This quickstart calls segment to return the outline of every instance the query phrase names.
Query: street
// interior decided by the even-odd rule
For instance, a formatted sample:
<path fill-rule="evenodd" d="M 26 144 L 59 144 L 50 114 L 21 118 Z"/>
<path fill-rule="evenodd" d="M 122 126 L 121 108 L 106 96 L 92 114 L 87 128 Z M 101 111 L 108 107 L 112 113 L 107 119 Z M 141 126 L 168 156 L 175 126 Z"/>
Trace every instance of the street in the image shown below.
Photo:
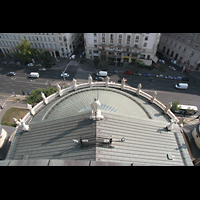
<path fill-rule="evenodd" d="M 70 77 L 63 79 L 61 76 L 62 71 L 64 70 L 67 64 L 60 67 L 56 69 L 47 68 L 47 72 L 42 72 L 38 70 L 38 67 L 16 66 L 2 65 L 0 67 L 0 81 L 1 85 L 0 90 L 0 99 L 4 99 L 4 96 L 8 97 L 14 93 L 21 96 L 23 90 L 26 92 L 39 88 L 37 87 L 44 88 L 51 85 L 55 87 L 58 82 L 62 86 L 69 87 L 72 83 L 73 78 L 77 79 L 77 84 L 84 83 L 88 81 L 88 75 L 91 74 L 94 80 L 95 72 L 91 70 L 91 63 L 87 70 L 83 69 L 82 64 L 78 64 L 77 60 L 72 60 L 70 65 L 67 67 L 66 72 L 70 74 Z M 155 75 L 159 73 L 157 69 L 153 69 L 152 71 L 145 71 L 152 74 L 152 76 L 148 77 L 129 75 L 124 75 L 125 67 L 118 67 L 119 71 L 119 74 L 109 74 L 110 80 L 117 83 L 120 78 L 127 78 L 127 85 L 137 88 L 138 84 L 141 83 L 143 91 L 147 92 L 148 94 L 153 95 L 154 91 L 157 91 L 157 99 L 161 101 L 162 103 L 167 104 L 167 103 L 179 100 L 181 104 L 192 105 L 196 105 L 200 111 L 200 103 L 199 99 L 200 91 L 199 89 L 200 85 L 199 79 L 192 77 L 192 79 L 188 82 L 189 86 L 187 90 L 178 90 L 173 86 L 180 81 L 166 79 L 162 78 L 156 78 Z M 30 72 L 39 72 L 40 76 L 38 79 L 29 78 L 27 77 Z M 171 75 L 180 74 L 181 69 L 179 69 L 175 72 L 168 69 L 165 74 Z M 6 76 L 7 73 L 12 71 L 16 72 L 16 76 Z M 133 67 L 130 71 L 138 70 Z M 114 68 L 116 66 L 109 66 Z M 149 79 L 152 78 L 152 80 Z"/>

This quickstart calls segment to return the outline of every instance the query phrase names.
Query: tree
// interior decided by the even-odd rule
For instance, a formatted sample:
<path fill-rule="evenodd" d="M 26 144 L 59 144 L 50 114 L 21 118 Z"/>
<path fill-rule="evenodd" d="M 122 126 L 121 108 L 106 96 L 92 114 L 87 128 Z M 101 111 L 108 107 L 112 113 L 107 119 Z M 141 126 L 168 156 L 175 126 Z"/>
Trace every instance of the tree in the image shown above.
<path fill-rule="evenodd" d="M 95 66 L 96 68 L 98 64 L 99 64 L 100 60 L 98 57 L 97 57 L 95 57 L 93 61 Z"/>
<path fill-rule="evenodd" d="M 174 112 L 179 110 L 178 104 L 179 105 L 180 105 L 180 101 L 178 100 L 179 101 L 172 102 L 172 104 L 171 111 Z"/>
<path fill-rule="evenodd" d="M 16 46 L 18 50 L 17 54 L 15 55 L 19 58 L 25 62 L 30 62 L 31 58 L 31 56 L 32 56 L 36 55 L 36 50 L 30 47 L 30 44 L 27 39 L 22 39 L 22 40 L 21 44 L 20 44 Z"/>
<path fill-rule="evenodd" d="M 43 62 L 44 64 L 48 64 L 48 63 L 52 62 L 52 55 L 51 57 L 50 52 L 44 49 L 43 49 L 39 52 L 41 53 L 37 56 L 39 60 Z"/>

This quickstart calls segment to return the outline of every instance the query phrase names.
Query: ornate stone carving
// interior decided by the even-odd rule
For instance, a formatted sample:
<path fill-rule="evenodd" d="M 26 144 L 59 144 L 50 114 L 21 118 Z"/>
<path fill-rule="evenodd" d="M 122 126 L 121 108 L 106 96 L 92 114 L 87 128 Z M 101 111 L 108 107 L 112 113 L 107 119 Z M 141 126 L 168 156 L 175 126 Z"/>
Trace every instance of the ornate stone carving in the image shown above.
<path fill-rule="evenodd" d="M 92 116 L 91 114 L 90 119 L 97 120 L 103 119 L 104 117 L 105 116 L 101 115 L 101 110 L 99 110 L 100 105 L 101 105 L 99 100 L 96 98 L 94 98 L 94 102 L 90 104 L 90 105 L 92 109 Z"/>

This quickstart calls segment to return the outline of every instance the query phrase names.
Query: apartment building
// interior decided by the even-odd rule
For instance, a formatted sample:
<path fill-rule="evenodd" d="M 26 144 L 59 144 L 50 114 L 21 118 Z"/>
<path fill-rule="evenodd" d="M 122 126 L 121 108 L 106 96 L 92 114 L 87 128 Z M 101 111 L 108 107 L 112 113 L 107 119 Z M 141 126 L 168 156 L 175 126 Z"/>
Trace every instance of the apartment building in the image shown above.
<path fill-rule="evenodd" d="M 81 41 L 81 33 L 0 33 L 0 48 L 4 54 L 8 53 L 12 51 L 16 51 L 16 46 L 21 43 L 21 40 L 26 38 L 30 43 L 32 48 L 37 48 L 39 54 L 40 49 L 44 49 L 48 50 L 51 54 L 53 56 L 62 57 L 66 56 L 65 57 L 71 56 L 71 55 L 80 43 Z"/>
<path fill-rule="evenodd" d="M 151 65 L 152 61 L 157 62 L 156 52 L 157 50 L 157 46 L 159 42 L 161 34 L 159 33 L 84 33 L 84 38 L 86 58 L 90 59 L 94 59 L 96 57 L 100 58 L 101 61 L 109 59 L 113 61 L 118 63 L 127 62 L 133 62 L 137 59 L 143 60 L 146 65 Z"/>
<path fill-rule="evenodd" d="M 158 50 L 160 51 L 172 59 L 176 60 L 176 61 L 185 66 L 191 69 L 194 69 L 199 70 L 200 68 L 200 33 L 162 33 L 162 35 L 160 39 Z"/>

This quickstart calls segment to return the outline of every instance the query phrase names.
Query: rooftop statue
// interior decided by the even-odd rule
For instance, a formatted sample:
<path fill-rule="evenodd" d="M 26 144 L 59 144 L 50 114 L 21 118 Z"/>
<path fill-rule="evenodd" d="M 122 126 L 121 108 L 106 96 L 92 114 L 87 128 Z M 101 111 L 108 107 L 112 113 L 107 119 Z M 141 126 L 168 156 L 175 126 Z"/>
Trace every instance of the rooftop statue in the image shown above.
<path fill-rule="evenodd" d="M 101 110 L 99 110 L 100 105 L 101 105 L 99 100 L 96 98 L 94 98 L 94 102 L 90 104 L 90 105 L 92 109 L 92 116 L 91 114 L 90 119 L 97 120 L 103 119 L 104 117 L 105 116 L 101 115 Z"/>

